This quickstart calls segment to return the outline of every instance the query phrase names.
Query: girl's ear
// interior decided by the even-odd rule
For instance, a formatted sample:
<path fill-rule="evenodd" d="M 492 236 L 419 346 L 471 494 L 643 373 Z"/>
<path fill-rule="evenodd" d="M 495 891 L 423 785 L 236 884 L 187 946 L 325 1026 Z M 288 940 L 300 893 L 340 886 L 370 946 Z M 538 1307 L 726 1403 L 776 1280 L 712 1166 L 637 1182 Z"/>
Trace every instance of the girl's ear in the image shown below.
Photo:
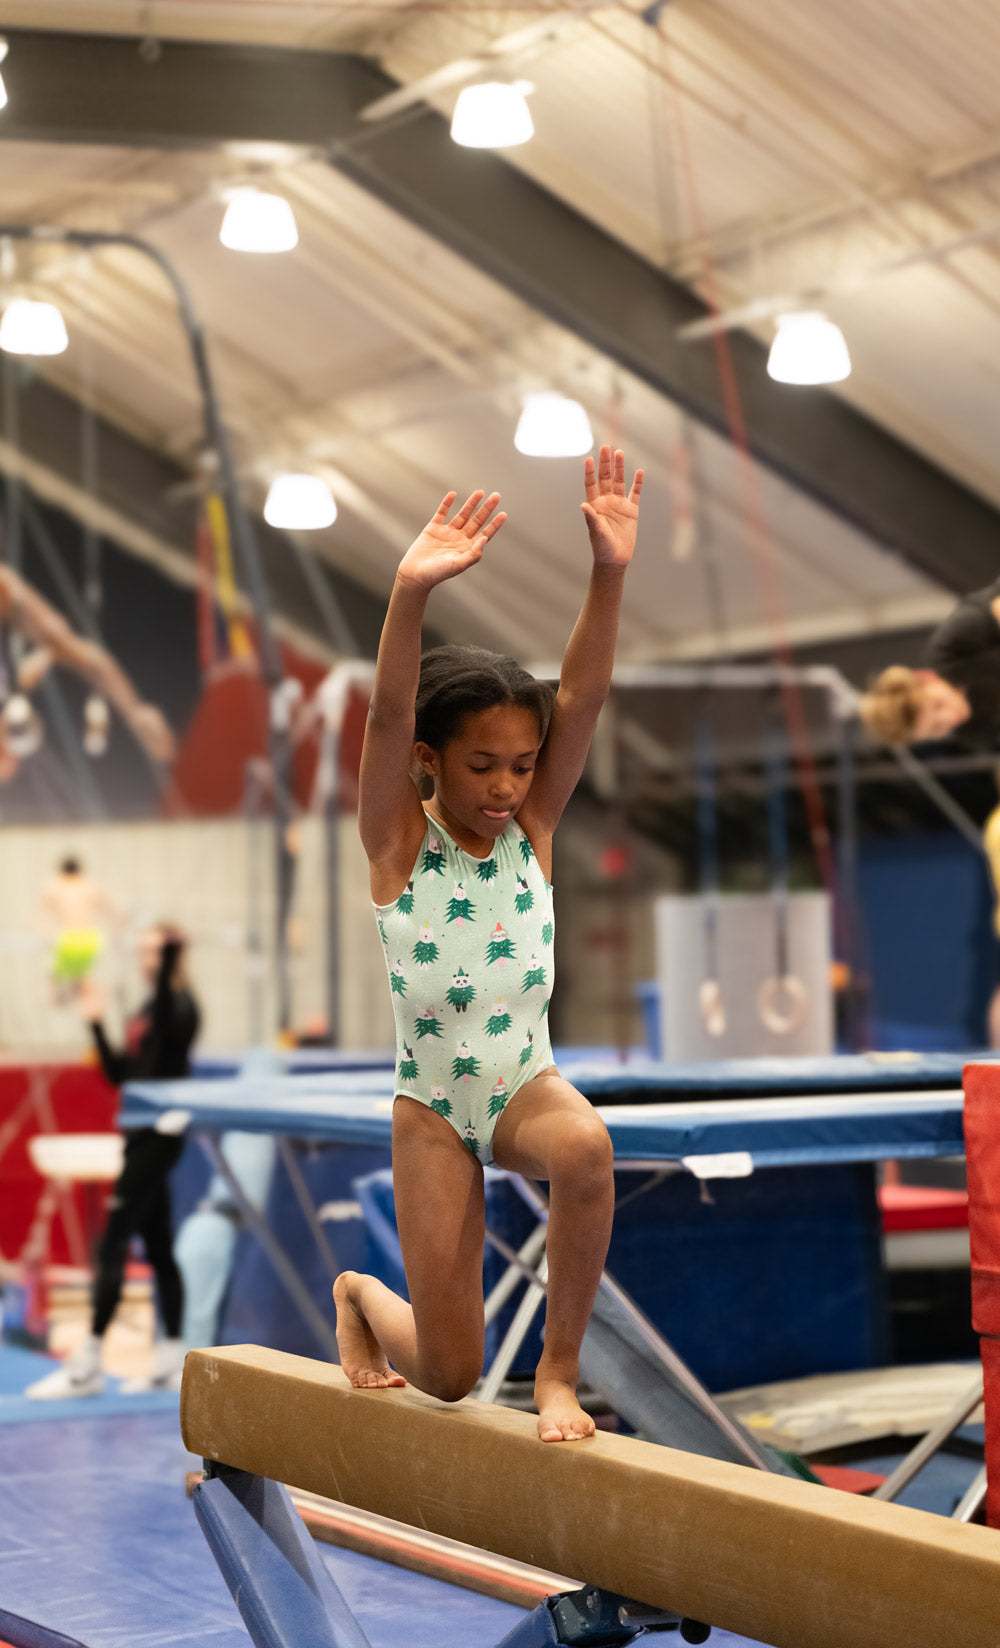
<path fill-rule="evenodd" d="M 413 747 L 410 774 L 422 801 L 432 798 L 435 788 L 435 776 L 438 769 L 436 753 L 430 746 L 422 742 L 416 742 Z"/>
<path fill-rule="evenodd" d="M 432 747 L 421 741 L 416 741 L 413 747 L 414 760 L 416 764 L 423 773 L 432 778 L 436 776 L 439 770 L 438 754 Z"/>

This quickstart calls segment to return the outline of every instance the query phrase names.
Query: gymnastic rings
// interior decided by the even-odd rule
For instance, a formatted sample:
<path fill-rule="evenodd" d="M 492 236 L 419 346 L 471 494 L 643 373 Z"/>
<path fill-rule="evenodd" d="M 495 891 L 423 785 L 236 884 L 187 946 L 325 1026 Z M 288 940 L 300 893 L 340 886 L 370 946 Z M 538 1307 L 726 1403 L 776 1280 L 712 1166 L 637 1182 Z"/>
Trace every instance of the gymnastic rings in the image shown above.
<path fill-rule="evenodd" d="M 788 1035 L 799 1029 L 807 1017 L 810 1004 L 809 994 L 803 981 L 796 975 L 787 973 L 767 978 L 761 985 L 757 997 L 757 1007 L 761 1020 L 767 1029 L 777 1035 Z"/>
<path fill-rule="evenodd" d="M 716 1038 L 722 1037 L 726 1031 L 726 1015 L 719 981 L 713 978 L 706 978 L 699 987 L 699 1007 L 705 1027 L 709 1035 Z"/>

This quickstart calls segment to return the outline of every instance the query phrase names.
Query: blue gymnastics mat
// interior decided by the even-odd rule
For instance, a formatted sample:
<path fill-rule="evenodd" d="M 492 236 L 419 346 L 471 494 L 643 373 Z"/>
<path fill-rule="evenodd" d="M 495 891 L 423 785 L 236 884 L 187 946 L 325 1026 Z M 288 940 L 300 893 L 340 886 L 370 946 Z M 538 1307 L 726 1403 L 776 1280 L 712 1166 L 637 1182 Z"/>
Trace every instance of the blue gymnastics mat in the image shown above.
<path fill-rule="evenodd" d="M 177 1413 L 179 1408 L 179 1392 L 151 1391 L 128 1395 L 121 1393 L 121 1380 L 109 1377 L 105 1389 L 100 1395 L 40 1401 L 26 1397 L 23 1393 L 28 1386 L 60 1364 L 56 1359 L 12 1345 L 0 1344 L 0 1425 L 59 1420 L 88 1419 L 117 1415 L 148 1413 Z"/>

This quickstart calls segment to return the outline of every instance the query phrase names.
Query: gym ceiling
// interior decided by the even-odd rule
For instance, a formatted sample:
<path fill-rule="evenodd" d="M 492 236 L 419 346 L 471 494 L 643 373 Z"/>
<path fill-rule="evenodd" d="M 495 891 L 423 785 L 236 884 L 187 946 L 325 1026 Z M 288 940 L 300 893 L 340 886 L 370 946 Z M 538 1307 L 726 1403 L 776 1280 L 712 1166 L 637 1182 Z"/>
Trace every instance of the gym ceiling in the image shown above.
<path fill-rule="evenodd" d="M 1000 92 L 1000 15 L 991 0 L 704 0 L 503 10 L 473 4 L 348 4 L 333 0 L 15 0 L 2 8 L 8 105 L 0 114 L 0 221 L 135 234 L 167 254 L 187 281 L 202 322 L 248 505 L 258 517 L 270 476 L 290 467 L 324 475 L 340 509 L 334 527 L 300 540 L 330 570 L 333 589 L 385 600 L 400 552 L 447 488 L 498 487 L 511 520 L 481 566 L 435 595 L 438 632 L 503 648 L 536 665 L 559 656 L 587 574 L 578 461 L 525 458 L 512 438 L 524 394 L 556 388 L 584 403 L 597 439 L 612 439 L 649 473 L 640 553 L 628 586 L 619 657 L 630 664 L 767 653 L 786 644 L 824 654 L 850 636 L 891 658 L 895 638 L 923 630 L 947 610 L 952 592 L 991 580 L 1000 570 L 995 434 L 1000 386 Z M 38 495 L 86 512 L 73 442 L 59 438 L 59 407 L 85 400 L 101 418 L 103 503 L 116 540 L 190 582 L 195 548 L 189 515 L 205 456 L 200 403 L 170 291 L 152 264 L 119 247 L 83 256 L 56 243 L 17 247 L 4 282 L 59 303 L 72 338 L 68 353 L 40 366 L 38 409 L 22 430 L 19 458 L 4 431 L 0 468 L 19 460 Z M 770 381 L 764 367 L 778 312 L 821 308 L 845 332 L 854 372 L 835 388 L 793 388 Z M 460 149 L 449 137 L 451 107 L 465 82 L 528 79 L 535 138 L 505 152 Z M 263 258 L 227 251 L 217 239 L 226 187 L 251 182 L 285 196 L 297 216 L 299 247 Z M 272 539 L 266 550 L 275 612 L 285 631 L 328 657 L 346 644 L 304 597 L 300 565 Z M 715 312 L 722 332 L 696 326 Z"/>

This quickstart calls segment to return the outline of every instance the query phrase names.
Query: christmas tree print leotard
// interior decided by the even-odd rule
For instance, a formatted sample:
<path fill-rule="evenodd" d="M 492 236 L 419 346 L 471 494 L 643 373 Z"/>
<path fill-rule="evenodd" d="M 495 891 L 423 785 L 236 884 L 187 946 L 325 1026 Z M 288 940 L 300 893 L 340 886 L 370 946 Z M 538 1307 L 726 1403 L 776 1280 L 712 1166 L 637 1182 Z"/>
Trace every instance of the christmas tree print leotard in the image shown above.
<path fill-rule="evenodd" d="M 396 1092 L 417 1099 L 442 1115 L 481 1162 L 491 1163 L 493 1130 L 511 1096 L 553 1062 L 547 1022 L 547 1006 L 553 979 L 553 896 L 528 841 L 516 822 L 510 823 L 486 860 L 465 853 L 436 821 L 430 820 L 407 886 L 396 903 L 376 908 L 376 916 L 387 941 L 386 961 L 397 1032 Z"/>

